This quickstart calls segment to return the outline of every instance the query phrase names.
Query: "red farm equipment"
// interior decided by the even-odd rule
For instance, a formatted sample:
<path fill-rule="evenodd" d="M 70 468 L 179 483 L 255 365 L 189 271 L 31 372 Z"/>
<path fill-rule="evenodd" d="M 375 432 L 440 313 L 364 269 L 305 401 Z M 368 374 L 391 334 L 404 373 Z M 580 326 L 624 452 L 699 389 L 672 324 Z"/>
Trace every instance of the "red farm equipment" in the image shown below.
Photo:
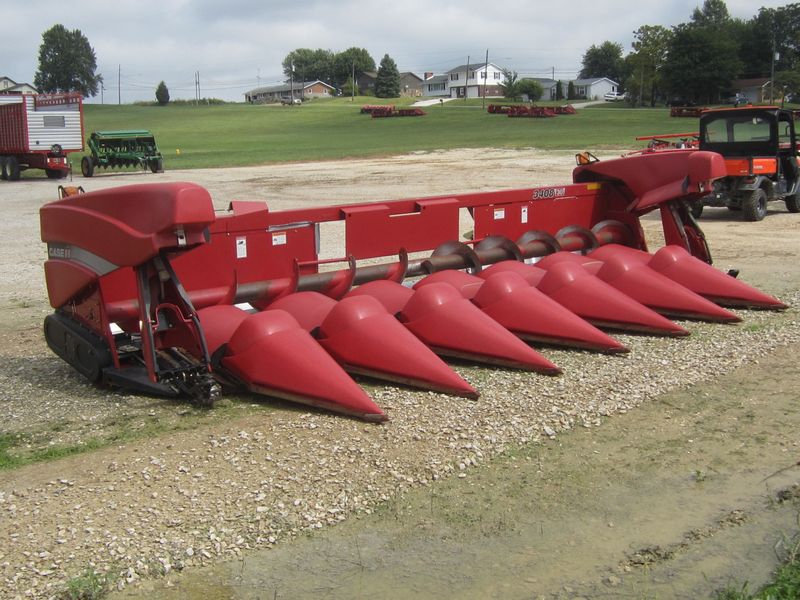
<path fill-rule="evenodd" d="M 688 132 L 686 133 L 663 134 L 655 135 L 641 136 L 635 137 L 636 141 L 646 141 L 648 142 L 646 147 L 628 153 L 628 155 L 665 151 L 691 149 L 697 149 L 699 146 L 699 132 Z"/>
<path fill-rule="evenodd" d="M 685 106 L 673 106 L 670 110 L 670 117 L 681 117 L 696 118 L 700 116 L 703 111 L 707 110 L 707 107 Z"/>
<path fill-rule="evenodd" d="M 374 118 L 399 117 L 405 117 L 424 116 L 426 113 L 422 108 L 402 108 L 398 109 L 391 105 L 384 106 L 370 107 L 369 114 Z"/>
<path fill-rule="evenodd" d="M 534 117 L 532 118 L 552 117 L 558 115 L 567 115 L 576 114 L 576 109 L 571 105 L 548 107 L 542 107 L 523 105 L 502 105 L 490 104 L 486 111 L 491 114 L 504 114 L 510 117 Z"/>
<path fill-rule="evenodd" d="M 554 109 L 550 107 L 527 106 L 523 105 L 518 105 L 514 106 L 511 106 L 507 113 L 507 117 L 516 118 L 522 117 L 525 118 L 548 118 L 555 117 L 556 113 Z"/>
<path fill-rule="evenodd" d="M 72 168 L 66 156 L 70 153 L 83 150 L 84 143 L 82 115 L 82 95 L 73 93 L 59 94 L 0 94 L 0 177 L 9 180 L 18 180 L 25 169 L 43 169 L 49 178 L 58 179 L 65 178 Z"/>
<path fill-rule="evenodd" d="M 725 175 L 724 161 L 718 154 L 689 150 L 646 154 L 599 162 L 586 159 L 575 169 L 569 185 L 276 211 L 259 202 L 232 202 L 227 212 L 216 215 L 208 191 L 191 183 L 142 184 L 67 197 L 41 207 L 41 234 L 49 252 L 44 268 L 52 314 L 45 319 L 45 338 L 53 351 L 91 381 L 166 396 L 186 395 L 210 404 L 222 386 L 282 398 L 377 422 L 388 417 L 347 373 L 474 399 L 480 393 L 439 358 L 451 358 L 554 376 L 561 370 L 531 346 L 543 344 L 608 353 L 627 352 L 627 348 L 606 331 L 632 331 L 668 337 L 689 335 L 672 317 L 727 323 L 740 318 L 722 306 L 783 309 L 785 304 L 712 267 L 704 236 L 689 213 L 690 203 L 708 192 L 714 180 Z M 654 254 L 648 253 L 640 216 L 658 210 L 667 245 Z M 345 257 L 323 260 L 322 224 L 343 224 Z M 464 217 L 472 217 L 473 238 L 467 244 L 461 224 Z"/>

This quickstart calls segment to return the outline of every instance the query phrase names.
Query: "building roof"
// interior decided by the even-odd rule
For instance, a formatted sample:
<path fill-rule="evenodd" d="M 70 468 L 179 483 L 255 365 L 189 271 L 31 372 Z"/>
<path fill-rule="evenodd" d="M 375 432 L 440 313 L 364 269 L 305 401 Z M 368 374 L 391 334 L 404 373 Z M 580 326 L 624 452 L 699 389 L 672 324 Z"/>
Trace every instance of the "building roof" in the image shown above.
<path fill-rule="evenodd" d="M 331 89 L 335 89 L 331 85 L 319 80 L 307 82 L 295 82 L 294 85 L 290 84 L 283 84 L 279 85 L 256 88 L 247 92 L 246 95 L 266 94 L 284 92 L 299 91 L 309 88 L 317 84 L 321 84 Z"/>
<path fill-rule="evenodd" d="M 548 78 L 540 78 L 530 77 L 532 78 L 525 77 L 524 79 L 536 81 L 546 87 L 551 87 L 556 85 L 559 81 Z"/>
<path fill-rule="evenodd" d="M 435 75 L 424 81 L 424 83 L 446 83 L 448 79 L 447 75 Z"/>
<path fill-rule="evenodd" d="M 744 79 L 736 80 L 732 83 L 733 87 L 742 89 L 745 88 L 751 88 L 762 87 L 770 83 L 770 78 L 751 78 L 749 79 Z"/>
<path fill-rule="evenodd" d="M 487 64 L 483 62 L 476 62 L 474 63 L 460 65 L 447 71 L 446 75 L 447 74 L 459 72 L 466 72 L 468 67 L 471 70 L 475 71 L 479 71 L 483 69 Z M 502 70 L 499 66 L 489 61 L 488 66 L 494 67 L 495 69 Z"/>
<path fill-rule="evenodd" d="M 615 85 L 619 85 L 618 82 L 614 81 L 609 78 L 605 77 L 597 77 L 594 78 L 577 79 L 573 81 L 574 85 L 582 85 L 584 86 L 593 84 L 604 80 L 609 82 Z"/>

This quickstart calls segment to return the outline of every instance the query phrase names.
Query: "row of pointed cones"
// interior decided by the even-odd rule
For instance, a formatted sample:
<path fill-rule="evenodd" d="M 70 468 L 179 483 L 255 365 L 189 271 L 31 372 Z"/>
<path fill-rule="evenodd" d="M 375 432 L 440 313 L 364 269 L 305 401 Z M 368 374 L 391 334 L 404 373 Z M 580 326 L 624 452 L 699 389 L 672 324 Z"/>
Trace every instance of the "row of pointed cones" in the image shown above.
<path fill-rule="evenodd" d="M 597 327 L 654 335 L 684 336 L 690 333 L 667 317 L 726 323 L 738 322 L 740 317 L 718 305 L 771 309 L 787 308 L 784 304 L 697 259 L 675 245 L 663 248 L 654 254 L 609 243 L 584 256 L 559 251 L 531 265 L 511 260 L 497 263 L 475 275 L 453 270 L 437 272 L 418 281 L 411 289 L 393 281 L 377 280 L 354 288 L 339 302 L 317 292 L 298 292 L 280 298 L 263 311 L 252 314 L 228 304 L 201 309 L 199 315 L 210 351 L 216 358 L 216 369 L 249 390 L 320 407 L 372 421 L 385 421 L 385 414 L 344 371 L 468 398 L 478 398 L 478 392 L 444 363 L 440 356 L 555 375 L 561 370 L 526 343 L 555 345 L 608 353 L 628 352 L 626 347 Z"/>

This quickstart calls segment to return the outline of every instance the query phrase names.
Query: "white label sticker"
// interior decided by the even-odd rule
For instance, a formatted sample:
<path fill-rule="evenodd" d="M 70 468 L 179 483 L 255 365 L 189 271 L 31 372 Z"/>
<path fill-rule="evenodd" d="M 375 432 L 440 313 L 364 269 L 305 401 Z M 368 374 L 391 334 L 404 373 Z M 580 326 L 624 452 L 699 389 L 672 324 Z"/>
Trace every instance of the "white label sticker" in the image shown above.
<path fill-rule="evenodd" d="M 272 236 L 272 246 L 285 245 L 287 242 L 287 237 L 286 233 L 274 233 Z"/>
<path fill-rule="evenodd" d="M 237 259 L 242 259 L 247 257 L 247 244 L 246 237 L 236 237 L 236 255 Z"/>
<path fill-rule="evenodd" d="M 501 209 L 495 209 L 494 212 L 494 220 L 501 220 L 505 218 L 505 209 L 499 208 Z"/>
<path fill-rule="evenodd" d="M 520 219 L 521 223 L 527 223 L 528 221 L 528 208 L 527 206 L 523 206 L 522 208 L 521 206 L 521 217 Z"/>

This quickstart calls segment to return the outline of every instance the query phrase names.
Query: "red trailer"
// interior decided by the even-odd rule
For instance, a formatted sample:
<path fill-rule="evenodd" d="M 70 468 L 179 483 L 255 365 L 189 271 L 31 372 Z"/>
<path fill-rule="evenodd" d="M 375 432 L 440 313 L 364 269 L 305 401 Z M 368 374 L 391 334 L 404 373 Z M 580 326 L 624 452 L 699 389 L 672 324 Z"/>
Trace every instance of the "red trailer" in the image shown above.
<path fill-rule="evenodd" d="M 71 152 L 82 151 L 84 146 L 82 104 L 82 96 L 76 92 L 56 94 L 0 94 L 0 175 L 3 179 L 18 180 L 23 170 L 31 168 L 44 169 L 49 178 L 58 179 L 65 177 L 71 169 L 67 155 Z"/>

